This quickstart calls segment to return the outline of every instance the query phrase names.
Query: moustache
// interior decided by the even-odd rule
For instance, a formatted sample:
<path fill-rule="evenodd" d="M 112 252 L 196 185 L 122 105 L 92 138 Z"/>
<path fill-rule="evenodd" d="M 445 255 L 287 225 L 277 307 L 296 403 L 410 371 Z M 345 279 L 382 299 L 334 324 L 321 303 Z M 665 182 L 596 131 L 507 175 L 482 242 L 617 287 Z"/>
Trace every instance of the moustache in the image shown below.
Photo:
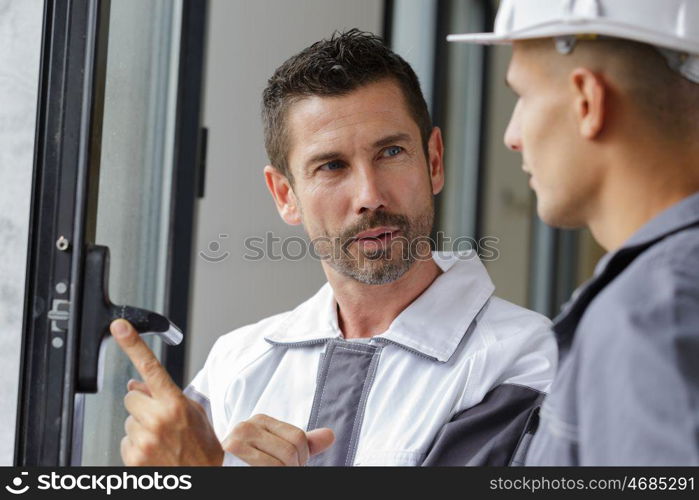
<path fill-rule="evenodd" d="M 356 235 L 360 233 L 376 227 L 385 226 L 396 226 L 405 234 L 410 224 L 408 217 L 403 215 L 384 212 L 376 212 L 368 216 L 353 224 L 342 232 L 339 237 L 342 242 L 349 240 L 354 239 Z"/>

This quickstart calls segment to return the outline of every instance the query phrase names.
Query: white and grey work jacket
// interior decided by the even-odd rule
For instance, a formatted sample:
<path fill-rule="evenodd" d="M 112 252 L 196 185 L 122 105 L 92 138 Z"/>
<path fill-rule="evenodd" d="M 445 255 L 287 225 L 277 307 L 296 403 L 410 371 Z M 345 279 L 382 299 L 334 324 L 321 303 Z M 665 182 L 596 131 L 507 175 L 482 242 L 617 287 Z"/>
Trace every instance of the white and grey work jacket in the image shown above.
<path fill-rule="evenodd" d="M 492 296 L 495 287 L 476 255 L 434 253 L 433 257 L 444 273 L 394 320 L 388 330 L 367 342 L 345 341 L 338 325 L 336 304 L 331 287 L 327 283 L 311 298 L 294 309 L 238 329 L 218 339 L 204 365 L 185 393 L 205 406 L 218 437 L 223 440 L 239 422 L 261 413 L 306 430 L 329 426 L 337 438 L 331 449 L 311 458 L 308 465 L 505 465 L 518 462 L 537 408 L 554 375 L 558 351 L 547 318 Z M 244 464 L 228 453 L 223 465 Z"/>

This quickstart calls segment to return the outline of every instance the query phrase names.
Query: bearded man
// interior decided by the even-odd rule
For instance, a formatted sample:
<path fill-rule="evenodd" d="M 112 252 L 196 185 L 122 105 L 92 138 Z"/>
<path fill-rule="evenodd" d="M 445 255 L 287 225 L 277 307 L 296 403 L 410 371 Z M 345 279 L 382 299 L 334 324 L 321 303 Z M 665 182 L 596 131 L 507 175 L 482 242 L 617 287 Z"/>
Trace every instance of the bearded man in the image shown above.
<path fill-rule="evenodd" d="M 112 324 L 112 332 L 142 374 L 145 382 L 132 382 L 125 403 L 130 413 L 121 454 L 128 465 L 178 464 L 327 465 L 507 465 L 521 461 L 539 403 L 555 372 L 557 354 L 548 319 L 493 296 L 494 287 L 476 253 L 461 255 L 430 252 L 428 242 L 434 219 L 434 197 L 444 186 L 443 147 L 440 129 L 433 127 L 415 74 L 408 64 L 371 34 L 352 30 L 314 44 L 284 63 L 272 76 L 262 98 L 266 145 L 270 163 L 264 170 L 264 178 L 281 217 L 287 224 L 303 225 L 313 244 L 328 281 L 315 295 L 294 309 L 223 335 L 214 346 L 203 368 L 182 394 L 128 324 L 123 319 Z"/>

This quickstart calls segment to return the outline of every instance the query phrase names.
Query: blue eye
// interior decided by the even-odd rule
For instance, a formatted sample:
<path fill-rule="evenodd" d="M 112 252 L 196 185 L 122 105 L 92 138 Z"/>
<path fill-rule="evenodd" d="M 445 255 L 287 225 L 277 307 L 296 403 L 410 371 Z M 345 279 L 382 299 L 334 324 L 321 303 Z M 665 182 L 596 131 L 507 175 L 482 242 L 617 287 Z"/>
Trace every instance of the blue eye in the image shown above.
<path fill-rule="evenodd" d="M 324 170 L 328 171 L 337 170 L 343 167 L 344 165 L 342 162 L 338 161 L 331 161 L 319 167 L 320 170 Z"/>
<path fill-rule="evenodd" d="M 397 146 L 393 146 L 386 148 L 383 152 L 383 156 L 388 157 L 392 157 L 396 156 L 404 151 L 403 147 Z"/>

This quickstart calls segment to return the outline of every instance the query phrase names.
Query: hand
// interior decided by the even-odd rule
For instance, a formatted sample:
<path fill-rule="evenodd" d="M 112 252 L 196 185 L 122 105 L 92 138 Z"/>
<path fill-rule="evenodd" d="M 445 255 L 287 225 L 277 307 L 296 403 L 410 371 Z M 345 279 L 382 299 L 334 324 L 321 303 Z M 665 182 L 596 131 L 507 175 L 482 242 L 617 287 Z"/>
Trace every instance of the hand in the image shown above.
<path fill-rule="evenodd" d="M 126 435 L 121 442 L 121 455 L 125 465 L 146 466 L 162 465 L 177 466 L 210 465 L 220 466 L 223 461 L 224 451 L 201 405 L 187 398 L 170 377 L 153 353 L 128 321 L 120 319 L 111 322 L 110 331 L 122 350 L 126 353 L 143 379 L 143 382 L 130 381 L 128 385 L 129 391 L 123 400 L 129 415 L 125 422 Z"/>
<path fill-rule="evenodd" d="M 238 424 L 223 442 L 224 449 L 251 465 L 258 466 L 301 466 L 305 465 L 309 457 L 319 453 L 330 447 L 334 441 L 334 435 L 332 430 L 326 428 L 316 429 L 309 432 L 305 432 L 299 428 L 265 415 L 257 415 Z"/>

